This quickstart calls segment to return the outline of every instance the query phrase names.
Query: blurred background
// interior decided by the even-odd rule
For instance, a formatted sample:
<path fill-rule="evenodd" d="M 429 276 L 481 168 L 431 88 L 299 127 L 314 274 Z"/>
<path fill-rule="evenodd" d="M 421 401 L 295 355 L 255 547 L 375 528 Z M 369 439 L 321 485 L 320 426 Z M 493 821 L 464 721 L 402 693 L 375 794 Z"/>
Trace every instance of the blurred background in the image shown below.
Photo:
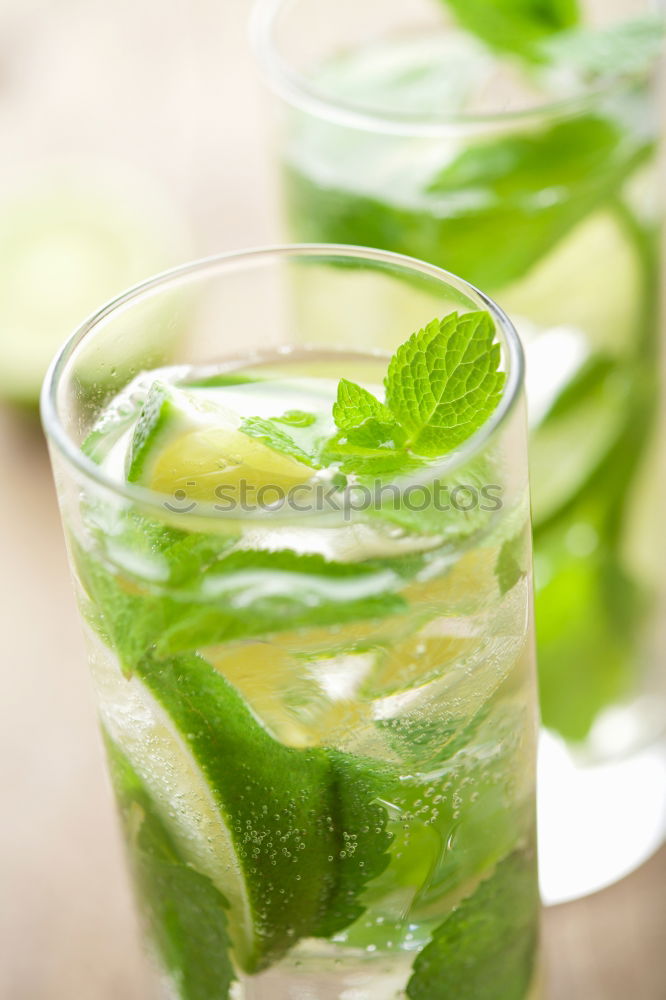
<path fill-rule="evenodd" d="M 136 1000 L 149 996 L 93 714 L 81 635 L 74 607 L 47 458 L 35 413 L 36 394 L 47 360 L 74 326 L 100 303 L 141 278 L 189 258 L 278 240 L 279 230 L 271 160 L 269 98 L 265 95 L 246 40 L 250 0 L 115 0 L 0 0 L 0 397 L 0 466 L 5 479 L 0 494 L 0 614 L 4 638 L 3 696 L 0 702 L 0 783 L 4 813 L 0 829 L 0 997 L 10 1000 Z M 626 882 L 577 904 L 551 909 L 546 917 L 546 945 L 554 1000 L 662 1000 L 666 995 L 666 958 L 664 951 L 666 857 L 663 853 Z"/>

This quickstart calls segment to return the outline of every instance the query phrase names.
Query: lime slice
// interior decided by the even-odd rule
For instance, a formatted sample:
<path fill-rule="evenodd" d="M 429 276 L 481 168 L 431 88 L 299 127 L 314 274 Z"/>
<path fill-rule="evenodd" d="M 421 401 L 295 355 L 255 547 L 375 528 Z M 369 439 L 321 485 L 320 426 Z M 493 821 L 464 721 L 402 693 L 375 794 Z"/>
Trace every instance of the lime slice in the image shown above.
<path fill-rule="evenodd" d="M 57 348 L 94 309 L 136 281 L 170 265 L 182 247 L 182 226 L 172 218 L 172 209 L 144 184 L 121 176 L 59 170 L 40 176 L 10 190 L 0 209 L 0 322 L 0 397 L 26 405 L 35 404 L 46 368 Z M 173 324 L 167 337 L 167 321 L 141 325 L 120 353 L 113 344 L 113 363 L 116 371 L 139 364 L 146 353 L 154 360 L 156 340 L 163 358 L 179 332 Z M 112 374 L 107 351 L 105 371 L 108 380 Z"/>
<path fill-rule="evenodd" d="M 583 222 L 524 278 L 497 294 L 500 304 L 514 320 L 522 336 L 521 317 L 527 317 L 533 323 L 545 328 L 566 326 L 584 333 L 590 349 L 619 354 L 628 347 L 635 336 L 641 303 L 641 262 L 620 221 L 609 212 L 601 212 Z M 528 369 L 528 396 L 532 390 Z"/>
<path fill-rule="evenodd" d="M 190 656 L 171 661 L 146 662 L 141 675 L 126 679 L 112 653 L 97 642 L 93 668 L 104 727 L 126 756 L 147 789 L 155 807 L 184 859 L 212 882 L 229 903 L 228 928 L 234 954 L 246 972 L 256 971 L 281 955 L 316 924 L 334 885 L 333 855 L 337 855 L 337 836 L 330 824 L 331 811 L 329 763 L 322 751 L 296 751 L 277 744 L 254 718 L 233 688 L 200 657 Z"/>
<path fill-rule="evenodd" d="M 241 417 L 202 392 L 186 391 L 157 381 L 151 388 L 139 418 L 130 448 L 128 478 L 157 492 L 205 502 L 220 500 L 220 488 L 227 487 L 223 498 L 240 496 L 243 483 L 252 501 L 257 491 L 266 488 L 266 503 L 274 502 L 278 497 L 270 487 L 285 491 L 312 478 L 312 469 L 287 455 L 279 453 L 240 431 Z"/>
<path fill-rule="evenodd" d="M 600 354 L 587 360 L 564 387 L 544 418 L 531 433 L 530 450 L 533 514 L 535 526 L 539 526 L 553 516 L 575 497 L 612 456 L 614 447 L 627 427 L 634 419 L 632 372 Z"/>
<path fill-rule="evenodd" d="M 155 809 L 148 792 L 129 762 L 104 731 L 104 740 L 122 822 L 125 830 L 133 872 L 139 888 L 143 914 L 158 954 L 180 1000 L 208 1000 L 212 997 L 227 997 L 231 982 L 236 978 L 229 954 L 227 930 L 227 902 L 207 878 L 199 873 L 183 859 Z"/>

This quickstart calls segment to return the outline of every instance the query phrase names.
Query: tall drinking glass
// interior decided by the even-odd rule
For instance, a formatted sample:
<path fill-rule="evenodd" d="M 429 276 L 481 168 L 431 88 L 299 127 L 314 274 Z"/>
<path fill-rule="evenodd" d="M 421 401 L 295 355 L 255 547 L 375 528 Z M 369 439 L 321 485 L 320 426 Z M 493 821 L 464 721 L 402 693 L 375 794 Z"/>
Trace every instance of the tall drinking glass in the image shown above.
<path fill-rule="evenodd" d="M 538 917 L 534 801 L 536 728 L 527 461 L 520 342 L 503 312 L 470 285 L 434 267 L 388 253 L 328 247 L 291 247 L 207 259 L 148 281 L 102 309 L 74 335 L 54 363 L 43 392 L 43 413 L 87 642 L 99 717 L 146 932 L 170 996 L 182 999 L 389 1000 L 399 994 L 429 1000 L 442 996 L 538 998 Z M 339 424 L 355 415 L 335 397 L 341 377 L 381 396 L 388 355 L 320 347 L 310 289 L 333 283 L 336 301 L 318 304 L 333 344 L 387 335 L 396 342 L 448 315 L 457 330 L 486 328 L 502 386 L 494 411 L 447 456 L 393 472 L 381 447 L 373 492 L 353 459 L 308 467 L 308 452 L 330 424 L 333 403 Z M 115 367 L 127 338 L 146 325 L 172 347 L 168 322 L 188 331 L 176 357 L 146 357 L 139 372 Z M 347 456 L 351 430 L 335 444 Z"/>
<path fill-rule="evenodd" d="M 265 73 L 282 100 L 281 159 L 285 209 L 290 235 L 299 240 L 342 242 L 404 252 L 452 270 L 492 294 L 513 319 L 526 347 L 535 550 L 537 641 L 542 713 L 541 868 L 546 901 L 561 901 L 599 888 L 628 872 L 661 842 L 666 824 L 666 677 L 663 667 L 664 642 L 657 629 L 664 578 L 659 509 L 659 190 L 657 184 L 657 90 L 654 71 L 660 44 L 659 21 L 650 15 L 626 22 L 637 3 L 580 3 L 580 25 L 574 27 L 576 3 L 559 5 L 567 32 L 549 34 L 531 61 L 517 50 L 501 54 L 500 28 L 512 5 L 486 5 L 486 19 L 478 19 L 479 6 L 448 0 L 365 0 L 263 0 L 256 7 L 254 36 Z M 394 347 L 387 331 L 364 345 Z M 511 45 L 524 37 L 511 21 Z M 454 26 L 452 8 L 470 31 Z"/>

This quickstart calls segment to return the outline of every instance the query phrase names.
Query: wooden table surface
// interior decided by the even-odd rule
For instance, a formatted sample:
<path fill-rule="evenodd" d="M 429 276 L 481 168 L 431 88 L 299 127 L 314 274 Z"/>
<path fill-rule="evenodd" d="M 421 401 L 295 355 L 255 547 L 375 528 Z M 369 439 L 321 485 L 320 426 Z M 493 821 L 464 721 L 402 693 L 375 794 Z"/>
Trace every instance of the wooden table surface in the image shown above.
<path fill-rule="evenodd" d="M 82 642 L 69 581 L 61 532 L 45 449 L 38 427 L 0 409 L 0 559 L 0 622 L 3 638 L 3 696 L 0 700 L 0 786 L 4 813 L 0 829 L 0 1000 L 145 1000 L 149 995 L 92 708 Z M 218 5 L 173 0 L 173 9 L 189 20 L 188 43 L 197 56 L 187 73 L 209 92 L 209 106 L 186 102 L 168 111 L 188 127 L 186 141 L 199 144 L 199 155 L 185 158 L 174 145 L 173 185 L 189 171 L 187 184 L 180 184 L 195 226 L 197 254 L 273 241 L 277 231 L 271 186 L 270 145 L 262 117 L 261 88 L 244 42 L 247 0 L 224 0 Z M 548 911 L 544 920 L 551 1000 L 666 1000 L 666 851 L 622 884 L 584 901 Z M 98 0 L 73 0 L 67 5 L 52 5 L 61 17 L 87 17 L 87 55 L 106 34 L 108 5 Z M 122 1 L 138 26 L 153 0 Z M 109 130 L 90 139 L 98 153 L 108 154 Z M 147 131 L 146 150 L 156 138 L 144 121 L 132 139 Z M 39 4 L 41 25 L 49 11 Z"/>

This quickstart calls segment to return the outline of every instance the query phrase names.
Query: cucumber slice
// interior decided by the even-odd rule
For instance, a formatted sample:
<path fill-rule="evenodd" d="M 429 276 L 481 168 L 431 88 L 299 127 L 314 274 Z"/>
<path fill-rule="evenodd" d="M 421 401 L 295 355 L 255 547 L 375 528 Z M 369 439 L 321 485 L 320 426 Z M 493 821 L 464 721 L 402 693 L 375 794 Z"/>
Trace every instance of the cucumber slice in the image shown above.
<path fill-rule="evenodd" d="M 59 171 L 28 182 L 19 190 L 12 190 L 0 210 L 0 329 L 0 397 L 18 404 L 35 405 L 47 365 L 62 342 L 96 308 L 128 286 L 174 263 L 182 251 L 182 225 L 172 218 L 171 207 L 163 205 L 152 190 L 143 191 L 143 185 L 121 179 Z M 180 331 L 162 323 L 146 325 L 119 353 L 106 351 L 105 366 L 96 370 L 94 379 L 86 379 L 82 367 L 79 381 L 98 381 L 101 370 L 118 379 L 124 368 L 138 367 L 145 354 L 153 357 L 156 340 L 164 356 Z"/>

